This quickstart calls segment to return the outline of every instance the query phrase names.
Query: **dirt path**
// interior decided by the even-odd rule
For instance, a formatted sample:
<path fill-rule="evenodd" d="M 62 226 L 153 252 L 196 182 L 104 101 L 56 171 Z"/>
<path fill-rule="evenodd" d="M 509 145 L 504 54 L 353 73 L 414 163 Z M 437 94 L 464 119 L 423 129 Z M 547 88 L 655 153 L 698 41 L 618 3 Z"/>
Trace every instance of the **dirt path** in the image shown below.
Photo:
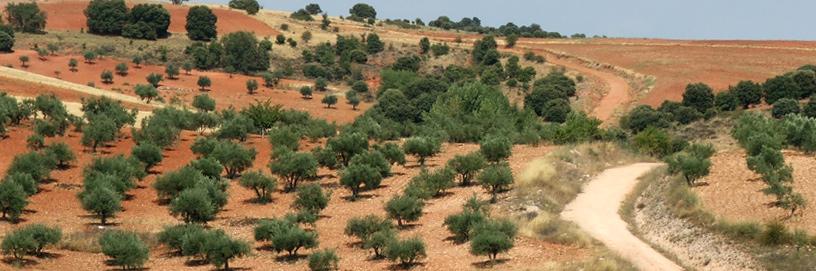
<path fill-rule="evenodd" d="M 659 165 L 654 163 L 640 163 L 606 170 L 591 181 L 583 188 L 583 192 L 572 202 L 567 206 L 561 215 L 566 220 L 573 221 L 592 236 L 602 242 L 608 247 L 630 261 L 640 270 L 683 270 L 680 266 L 665 257 L 635 236 L 628 229 L 628 224 L 619 216 L 618 211 L 627 194 L 635 187 L 638 178 Z"/>
<path fill-rule="evenodd" d="M 135 97 L 114 92 L 104 91 L 99 89 L 54 78 L 26 71 L 0 66 L 0 76 L 23 81 L 51 86 L 53 87 L 65 89 L 95 96 L 104 96 L 127 103 L 151 107 L 155 107 L 155 104 L 147 104 Z M 38 93 L 32 93 L 33 97 Z"/>

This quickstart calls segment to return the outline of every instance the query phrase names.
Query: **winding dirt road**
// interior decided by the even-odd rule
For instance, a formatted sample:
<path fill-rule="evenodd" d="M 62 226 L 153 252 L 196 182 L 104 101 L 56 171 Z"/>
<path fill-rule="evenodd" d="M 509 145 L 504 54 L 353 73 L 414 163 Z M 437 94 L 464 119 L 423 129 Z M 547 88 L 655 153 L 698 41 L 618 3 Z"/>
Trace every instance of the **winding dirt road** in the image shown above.
<path fill-rule="evenodd" d="M 566 220 L 574 222 L 593 237 L 603 243 L 609 248 L 628 260 L 640 270 L 684 270 L 680 266 L 668 259 L 631 233 L 628 229 L 628 224 L 619 216 L 618 211 L 622 203 L 637 183 L 638 178 L 661 164 L 653 163 L 639 163 L 606 170 L 589 182 L 583 189 L 582 193 L 578 195 L 574 201 L 567 205 L 560 216 Z"/>

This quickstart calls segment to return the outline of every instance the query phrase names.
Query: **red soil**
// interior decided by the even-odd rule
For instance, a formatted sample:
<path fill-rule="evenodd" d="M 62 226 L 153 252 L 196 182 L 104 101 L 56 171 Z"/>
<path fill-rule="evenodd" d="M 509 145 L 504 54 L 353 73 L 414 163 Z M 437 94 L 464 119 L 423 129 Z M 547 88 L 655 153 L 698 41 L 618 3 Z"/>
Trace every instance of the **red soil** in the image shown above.
<path fill-rule="evenodd" d="M 383 208 L 385 202 L 394 195 L 398 194 L 419 171 L 415 159 L 409 158 L 408 166 L 393 166 L 393 176 L 384 180 L 382 187 L 370 192 L 363 192 L 363 198 L 353 202 L 345 200 L 351 193 L 339 185 L 337 172 L 320 169 L 321 178 L 318 182 L 326 189 L 332 191 L 331 202 L 316 227 L 320 237 L 320 247 L 336 249 L 341 258 L 340 266 L 344 270 L 377 270 L 393 268 L 392 263 L 384 260 L 371 260 L 371 253 L 356 246 L 354 239 L 342 233 L 348 218 L 370 214 L 386 215 Z M 51 176 L 56 181 L 41 185 L 42 191 L 32 197 L 27 213 L 23 215 L 24 222 L 17 225 L 0 222 L 0 233 L 31 223 L 42 223 L 61 226 L 66 236 L 78 233 L 97 231 L 96 219 L 88 215 L 81 207 L 76 197 L 82 186 L 82 168 L 98 155 L 111 155 L 127 153 L 134 144 L 125 130 L 122 138 L 110 146 L 103 148 L 96 154 L 84 151 L 79 142 L 80 134 L 69 132 L 65 137 L 49 138 L 48 142 L 67 142 L 79 157 L 69 169 L 54 171 Z M 464 200 L 474 194 L 484 199 L 489 196 L 479 186 L 452 188 L 446 196 L 430 200 L 427 204 L 422 218 L 411 227 L 401 231 L 401 237 L 420 236 L 425 240 L 429 257 L 416 270 L 457 270 L 478 268 L 485 259 L 468 254 L 468 244 L 455 244 L 447 239 L 450 235 L 442 224 L 445 217 L 459 211 Z M 229 204 L 209 226 L 223 229 L 234 236 L 248 241 L 252 240 L 253 224 L 246 221 L 282 216 L 291 211 L 294 195 L 276 191 L 273 195 L 274 202 L 266 205 L 252 203 L 253 192 L 239 186 L 233 180 L 229 189 Z M 140 187 L 130 191 L 131 198 L 124 202 L 124 211 L 111 220 L 115 228 L 155 233 L 165 226 L 180 222 L 169 214 L 167 206 L 158 204 L 156 193 L 151 187 L 157 175 L 150 175 L 139 183 Z M 507 254 L 500 255 L 501 259 L 509 260 L 495 267 L 502 269 L 524 269 L 542 265 L 549 261 L 581 260 L 590 253 L 585 249 L 554 244 L 525 237 L 519 237 L 514 248 Z M 106 269 L 103 256 L 99 254 L 50 249 L 57 257 L 38 259 L 28 268 L 40 269 L 95 270 Z M 235 261 L 232 266 L 257 270 L 288 269 L 306 269 L 307 261 L 285 262 L 277 260 L 275 252 L 255 249 L 253 255 Z M 195 157 L 189 149 L 196 135 L 185 131 L 180 142 L 171 150 L 165 150 L 165 160 L 154 169 L 160 174 L 179 168 Z M 185 258 L 172 256 L 163 248 L 151 252 L 151 259 L 146 266 L 152 270 L 176 270 L 180 269 L 211 270 L 211 265 L 185 266 Z M 30 127 L 14 127 L 0 145 L 8 154 L 25 153 L 25 138 L 32 133 Z M 526 161 L 545 154 L 551 147 L 515 146 L 511 160 L 514 172 L 518 173 Z M 467 153 L 479 149 L 477 144 L 447 144 L 440 155 L 429 159 L 428 166 L 434 168 L 441 166 L 454 155 Z M 269 174 L 266 164 L 270 161 L 271 146 L 265 138 L 253 136 L 245 143 L 259 151 L 253 168 Z M 0 156 L 0 172 L 7 170 L 13 155 Z M 313 147 L 316 143 L 304 142 L 303 150 Z M 253 248 L 261 247 L 261 243 L 251 242 Z"/>
<path fill-rule="evenodd" d="M 48 21 L 46 27 L 49 30 L 65 30 L 76 31 L 83 28 L 87 29 L 86 19 L 84 15 L 84 9 L 87 7 L 88 1 L 84 1 L 67 0 L 65 1 L 52 1 L 37 3 L 48 15 Z M 214 13 L 218 18 L 217 27 L 219 35 L 239 31 L 250 31 L 255 33 L 260 36 L 273 36 L 279 34 L 276 30 L 260 21 L 240 11 L 217 8 L 212 8 Z M 171 13 L 171 23 L 168 31 L 172 33 L 186 33 L 186 16 L 190 6 L 164 4 L 164 7 Z M 135 4 L 129 1 L 129 7 Z"/>
<path fill-rule="evenodd" d="M 656 106 L 666 100 L 680 100 L 686 85 L 690 83 L 701 82 L 711 85 L 717 91 L 725 90 L 730 85 L 734 85 L 741 80 L 752 80 L 761 82 L 770 77 L 795 69 L 804 64 L 816 63 L 816 42 L 780 41 L 686 41 L 615 39 L 609 40 L 602 39 L 581 42 L 541 41 L 524 44 L 536 48 L 545 48 L 626 68 L 642 74 L 657 76 L 657 80 L 653 90 L 639 102 Z"/>
<path fill-rule="evenodd" d="M 239 109 L 258 101 L 270 100 L 274 104 L 278 104 L 288 108 L 309 112 L 312 116 L 340 123 L 350 123 L 372 105 L 367 103 L 361 103 L 357 111 L 345 102 L 344 95 L 338 95 L 339 101 L 335 108 L 328 109 L 320 102 L 325 93 L 316 93 L 313 99 L 302 99 L 300 94 L 296 91 L 268 88 L 261 86 L 254 95 L 249 95 L 246 90 L 246 81 L 253 78 L 262 85 L 264 81 L 260 78 L 241 75 L 233 75 L 231 79 L 228 74 L 208 71 L 193 71 L 188 76 L 182 71 L 178 78 L 174 80 L 165 79 L 159 89 L 166 102 L 169 102 L 172 97 L 177 96 L 188 105 L 192 102 L 193 97 L 201 93 L 197 85 L 198 76 L 207 76 L 212 80 L 212 85 L 206 93 L 215 99 L 219 109 L 226 108 L 232 106 Z M 71 55 L 50 56 L 46 61 L 38 60 L 36 52 L 28 50 L 19 50 L 11 54 L 0 54 L 0 65 L 12 65 L 19 68 L 20 64 L 18 59 L 20 55 L 27 55 L 31 60 L 25 70 L 48 76 L 55 76 L 55 71 L 59 71 L 62 79 L 68 81 L 81 84 L 93 82 L 96 87 L 119 92 L 135 96 L 132 88 L 137 84 L 146 84 L 146 76 L 151 73 L 165 74 L 165 66 L 143 65 L 139 69 L 128 62 L 109 58 L 98 59 L 94 64 L 83 63 L 81 56 Z M 103 84 L 99 76 L 103 70 L 115 71 L 115 65 L 122 62 L 130 64 L 128 75 L 124 76 L 115 75 L 113 84 Z M 67 64 L 70 58 L 80 60 L 77 72 L 70 71 Z M 293 80 L 282 80 L 280 86 L 311 84 L 313 83 Z M 34 96 L 40 92 L 33 92 L 30 96 Z"/>

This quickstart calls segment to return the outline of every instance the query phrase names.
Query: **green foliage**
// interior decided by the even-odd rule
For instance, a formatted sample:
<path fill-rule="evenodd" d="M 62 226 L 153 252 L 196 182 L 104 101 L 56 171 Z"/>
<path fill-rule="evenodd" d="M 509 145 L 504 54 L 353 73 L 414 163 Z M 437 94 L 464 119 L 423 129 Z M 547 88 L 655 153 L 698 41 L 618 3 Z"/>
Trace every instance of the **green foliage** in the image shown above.
<path fill-rule="evenodd" d="M 80 194 L 80 200 L 84 209 L 99 217 L 101 225 L 106 225 L 108 218 L 113 216 L 122 209 L 121 204 L 122 196 L 107 185 L 103 185 L 99 185 L 94 187 L 87 188 L 84 192 Z"/>
<path fill-rule="evenodd" d="M 246 81 L 246 88 L 249 94 L 251 95 L 255 93 L 255 92 L 258 88 L 258 83 L 257 81 L 253 79 L 250 79 Z"/>
<path fill-rule="evenodd" d="M 284 191 L 291 192 L 295 190 L 300 182 L 306 180 L 316 177 L 317 173 L 318 163 L 314 156 L 310 153 L 305 153 L 285 152 L 279 156 L 274 161 L 270 162 L 269 167 L 272 173 L 276 174 L 284 180 L 285 184 Z"/>
<path fill-rule="evenodd" d="M 232 67 L 236 70 L 243 73 L 247 73 L 255 71 L 263 71 L 269 69 L 269 52 L 262 48 L 254 34 L 247 32 L 233 32 L 223 36 L 220 41 L 223 45 L 223 55 L 222 59 L 224 67 Z"/>
<path fill-rule="evenodd" d="M 409 239 L 393 241 L 386 247 L 384 253 L 387 258 L 392 261 L 399 261 L 400 264 L 404 266 L 410 266 L 420 259 L 426 257 L 425 244 L 419 237 L 414 237 Z"/>
<path fill-rule="evenodd" d="M 45 26 L 47 17 L 45 12 L 40 10 L 36 2 L 31 2 L 29 3 L 8 3 L 5 8 L 8 22 L 14 29 L 16 31 L 28 33 L 43 33 Z"/>
<path fill-rule="evenodd" d="M 225 169 L 228 178 L 235 178 L 246 169 L 252 166 L 252 164 L 255 159 L 257 153 L 254 148 L 247 148 L 237 143 L 230 141 L 221 141 L 220 143 L 216 144 L 209 156 L 219 161 Z"/>
<path fill-rule="evenodd" d="M 781 118 L 787 115 L 792 114 L 796 114 L 800 113 L 800 109 L 799 102 L 796 100 L 788 98 L 781 98 L 776 101 L 773 105 L 772 112 L 773 117 L 777 118 Z"/>
<path fill-rule="evenodd" d="M 391 67 L 393 70 L 400 71 L 405 71 L 418 72 L 421 67 L 421 63 L 422 59 L 415 55 L 399 57 L 396 61 Z"/>
<path fill-rule="evenodd" d="M 275 190 L 277 183 L 276 179 L 270 176 L 265 175 L 260 171 L 253 171 L 244 174 L 241 178 L 240 185 L 246 188 L 251 189 L 255 192 L 258 202 L 267 202 L 271 200 L 271 192 Z"/>
<path fill-rule="evenodd" d="M 45 146 L 45 139 L 42 135 L 38 134 L 33 134 L 26 139 L 26 146 L 30 149 L 34 151 L 35 151 L 39 150 Z"/>
<path fill-rule="evenodd" d="M 92 0 L 84 11 L 87 21 L 88 31 L 91 33 L 103 35 L 117 35 L 121 34 L 122 30 L 128 19 L 128 8 L 123 0 Z"/>
<path fill-rule="evenodd" d="M 622 117 L 620 123 L 621 127 L 635 133 L 641 132 L 649 127 L 660 128 L 665 128 L 670 125 L 669 116 L 665 113 L 655 110 L 647 105 L 640 105 L 631 110 L 628 114 Z"/>
<path fill-rule="evenodd" d="M 478 152 L 474 152 L 466 155 L 457 155 L 452 159 L 448 161 L 447 166 L 460 176 L 461 186 L 469 186 L 471 181 L 480 170 L 485 167 L 486 161 L 482 154 Z"/>
<path fill-rule="evenodd" d="M 201 94 L 195 96 L 192 103 L 193 107 L 194 107 L 200 111 L 205 112 L 210 112 L 215 110 L 216 105 L 216 101 L 206 94 Z"/>
<path fill-rule="evenodd" d="M 304 9 L 300 9 L 290 14 L 290 18 L 297 20 L 306 21 L 313 21 L 314 19 L 310 13 Z"/>
<path fill-rule="evenodd" d="M 338 102 L 338 100 L 337 96 L 333 95 L 325 95 L 321 101 L 321 103 L 325 104 L 327 108 L 330 108 Z"/>
<path fill-rule="evenodd" d="M 474 230 L 474 235 L 471 241 L 470 253 L 476 255 L 488 255 L 491 260 L 495 260 L 498 253 L 509 251 L 513 246 L 514 240 L 517 230 L 515 225 L 511 222 L 507 220 L 492 220 L 477 225 Z"/>
<path fill-rule="evenodd" d="M 149 247 L 134 233 L 115 230 L 108 230 L 100 237 L 99 241 L 103 254 L 110 258 L 109 262 L 113 265 L 116 265 L 128 270 L 140 268 L 148 259 Z"/>
<path fill-rule="evenodd" d="M 57 166 L 54 157 L 36 152 L 28 152 L 28 153 L 16 155 L 12 161 L 6 173 L 8 175 L 12 175 L 16 173 L 22 173 L 27 174 L 37 181 L 43 181 L 49 178 L 50 172 Z"/>
<path fill-rule="evenodd" d="M 788 98 L 797 100 L 801 98 L 802 92 L 801 88 L 792 77 L 785 75 L 781 75 L 768 79 L 763 85 L 764 95 L 765 101 L 769 104 L 773 104 L 783 98 Z"/>
<path fill-rule="evenodd" d="M 356 163 L 352 162 L 342 173 L 340 180 L 340 184 L 348 188 L 352 192 L 351 201 L 356 200 L 357 196 L 361 189 L 360 185 L 365 185 L 365 190 L 371 190 L 378 187 L 383 178 L 376 168 L 368 164 L 362 163 Z"/>
<path fill-rule="evenodd" d="M 181 217 L 185 223 L 205 223 L 215 218 L 216 213 L 218 210 L 208 192 L 205 188 L 196 187 L 181 191 L 178 196 L 171 201 L 170 206 L 170 211 L 172 215 Z"/>
<path fill-rule="evenodd" d="M 685 147 L 683 142 L 671 137 L 666 131 L 652 127 L 648 127 L 634 136 L 631 140 L 634 147 L 640 152 L 659 157 L 664 157 L 681 150 Z"/>
<path fill-rule="evenodd" d="M 740 101 L 738 95 L 734 91 L 728 90 L 730 91 L 719 92 L 715 97 L 715 105 L 718 110 L 723 111 L 733 111 L 737 109 L 740 105 Z"/>
<path fill-rule="evenodd" d="M 314 252 L 308 258 L 308 265 L 310 270 L 315 271 L 325 271 L 338 270 L 339 258 L 334 250 L 328 249 L 323 250 Z"/>
<path fill-rule="evenodd" d="M 90 147 L 92 148 L 92 152 L 96 152 L 97 147 L 101 144 L 113 141 L 116 137 L 118 130 L 113 120 L 105 116 L 99 116 L 90 121 L 86 127 L 84 127 L 81 142 L 83 146 Z"/>
<path fill-rule="evenodd" d="M 683 95 L 683 105 L 691 107 L 702 113 L 707 111 L 709 109 L 714 107 L 714 98 L 713 90 L 708 86 L 702 83 L 697 83 L 693 84 L 688 84 Z"/>
<path fill-rule="evenodd" d="M 427 158 L 435 155 L 440 152 L 441 147 L 441 143 L 437 140 L 433 138 L 427 137 L 413 137 L 406 140 L 403 146 L 404 153 L 417 157 L 418 163 L 423 167 Z"/>
<path fill-rule="evenodd" d="M 229 3 L 229 7 L 235 9 L 245 10 L 249 15 L 255 15 L 260 10 L 260 6 L 257 0 L 230 0 Z"/>
<path fill-rule="evenodd" d="M 670 173 L 680 173 L 685 179 L 689 186 L 693 186 L 697 180 L 709 174 L 709 170 L 711 166 L 710 160 L 706 157 L 702 157 L 684 152 L 680 152 L 668 158 L 669 170 Z"/>
<path fill-rule="evenodd" d="M 499 163 L 497 164 L 489 165 L 484 169 L 478 177 L 478 180 L 481 186 L 486 190 L 491 193 L 491 201 L 495 203 L 498 193 L 509 188 L 513 181 L 512 171 L 507 163 Z"/>
<path fill-rule="evenodd" d="M 363 217 L 354 217 L 348 220 L 343 234 L 355 237 L 365 244 L 377 232 L 393 230 L 393 224 L 388 219 L 373 215 L 368 215 Z"/>
<path fill-rule="evenodd" d="M 730 92 L 734 92 L 738 99 L 741 106 L 746 109 L 752 105 L 756 105 L 761 103 L 764 91 L 762 85 L 755 83 L 751 81 L 741 81 L 734 87 L 730 88 Z"/>
<path fill-rule="evenodd" d="M 25 234 L 18 230 L 7 234 L 4 238 L 1 245 L 4 255 L 12 255 L 15 259 L 20 260 L 26 255 L 32 254 L 36 248 L 36 243 L 30 234 Z"/>
<path fill-rule="evenodd" d="M 111 71 L 107 70 L 103 70 L 100 75 L 101 78 L 103 83 L 108 84 L 114 83 L 113 82 L 113 74 Z"/>
<path fill-rule="evenodd" d="M 424 202 L 420 199 L 404 195 L 398 195 L 391 198 L 386 204 L 385 209 L 388 214 L 388 217 L 396 220 L 399 226 L 402 227 L 407 222 L 417 221 L 422 215 L 422 210 L 424 206 Z"/>
<path fill-rule="evenodd" d="M 295 208 L 300 211 L 314 214 L 318 214 L 327 207 L 332 193 L 327 193 L 317 184 L 310 184 L 299 188 L 295 200 L 292 205 Z"/>
<path fill-rule="evenodd" d="M 131 153 L 132 157 L 138 159 L 145 167 L 145 171 L 149 171 L 151 168 L 159 163 L 163 160 L 163 157 L 161 148 L 153 144 L 149 143 L 141 143 L 134 147 Z"/>
<path fill-rule="evenodd" d="M 176 251 L 181 252 L 184 239 L 188 236 L 193 235 L 201 234 L 204 232 L 204 228 L 200 225 L 196 224 L 179 224 L 181 225 L 167 226 L 160 232 L 157 235 L 158 242 L 166 246 L 171 249 Z"/>
<path fill-rule="evenodd" d="M 22 213 L 24 208 L 28 205 L 28 195 L 22 186 L 16 182 L 2 181 L 4 182 L 0 182 L 0 211 L 2 211 L 2 218 L 6 219 L 7 218 L 16 223 Z"/>
<path fill-rule="evenodd" d="M 305 231 L 296 224 L 290 221 L 280 219 L 262 220 L 254 230 L 254 236 L 256 241 L 267 241 L 271 243 L 270 247 L 277 252 L 287 251 L 290 256 L 296 256 L 299 249 L 304 248 L 314 248 L 318 246 L 317 233 Z"/>
<path fill-rule="evenodd" d="M 229 264 L 229 260 L 250 254 L 250 245 L 246 242 L 231 238 L 222 232 L 221 234 L 213 234 L 209 235 L 204 244 L 206 259 L 211 263 L 218 268 L 222 267 L 226 270 L 230 270 Z"/>
<path fill-rule="evenodd" d="M 170 23 L 170 13 L 161 4 L 137 4 L 132 8 L 128 14 L 128 22 L 122 27 L 122 36 L 129 38 L 154 40 L 158 38 L 164 38 L 169 36 L 168 30 Z"/>
<path fill-rule="evenodd" d="M 496 163 L 507 160 L 512 153 L 512 144 L 509 139 L 503 136 L 488 136 L 480 142 L 480 152 L 483 157 L 488 161 L 492 163 Z"/>
<path fill-rule="evenodd" d="M 373 7 L 367 4 L 362 3 L 358 3 L 353 6 L 349 11 L 350 15 L 349 19 L 357 21 L 361 21 L 365 19 L 376 19 L 377 12 Z"/>
<path fill-rule="evenodd" d="M 154 73 L 150 73 L 146 78 L 147 82 L 155 88 L 159 87 L 160 82 L 164 79 L 163 78 L 161 74 Z"/>
<path fill-rule="evenodd" d="M 216 39 L 217 33 L 217 28 L 216 23 L 218 19 L 207 6 L 192 6 L 189 10 L 186 16 L 186 23 L 185 28 L 187 31 L 187 35 L 190 40 L 204 41 L 208 41 Z"/>
<path fill-rule="evenodd" d="M 334 150 L 344 166 L 348 165 L 352 157 L 367 150 L 369 146 L 368 144 L 368 140 L 363 134 L 357 133 L 343 133 L 338 136 L 328 140 L 327 145 L 330 149 Z"/>
<path fill-rule="evenodd" d="M 28 173 L 21 173 L 13 173 L 6 176 L 3 180 L 3 182 L 7 182 L 14 183 L 18 184 L 28 196 L 35 194 L 39 191 L 38 182 L 31 177 Z"/>
<path fill-rule="evenodd" d="M 12 51 L 15 41 L 14 37 L 5 32 L 1 31 L 0 32 L 0 52 L 12 52 Z"/>
<path fill-rule="evenodd" d="M 134 88 L 134 90 L 135 94 L 148 103 L 149 103 L 159 95 L 159 94 L 156 88 L 152 85 L 147 85 L 137 84 Z"/>

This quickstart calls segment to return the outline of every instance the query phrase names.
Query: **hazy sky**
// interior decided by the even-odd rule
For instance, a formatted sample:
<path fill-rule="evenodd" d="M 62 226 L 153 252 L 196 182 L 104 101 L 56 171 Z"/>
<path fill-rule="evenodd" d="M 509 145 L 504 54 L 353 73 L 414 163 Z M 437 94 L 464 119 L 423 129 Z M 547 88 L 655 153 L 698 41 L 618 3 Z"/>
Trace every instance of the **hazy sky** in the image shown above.
<path fill-rule="evenodd" d="M 816 8 L 816 1 L 812 0 L 622 0 L 542 0 L 538 1 L 526 0 L 366 0 L 378 11 L 378 18 L 421 18 L 426 22 L 441 15 L 446 15 L 457 21 L 463 17 L 479 17 L 485 25 L 497 26 L 510 21 L 519 24 L 539 23 L 546 31 L 557 31 L 563 34 L 581 33 L 625 37 L 683 38 L 696 39 L 785 39 L 808 40 L 816 39 L 816 29 L 812 15 Z M 347 15 L 349 8 L 361 0 L 259 0 L 264 8 L 293 11 L 313 2 L 318 4 L 331 15 Z M 225 3 L 229 0 L 191 0 L 192 3 L 199 2 Z"/>

